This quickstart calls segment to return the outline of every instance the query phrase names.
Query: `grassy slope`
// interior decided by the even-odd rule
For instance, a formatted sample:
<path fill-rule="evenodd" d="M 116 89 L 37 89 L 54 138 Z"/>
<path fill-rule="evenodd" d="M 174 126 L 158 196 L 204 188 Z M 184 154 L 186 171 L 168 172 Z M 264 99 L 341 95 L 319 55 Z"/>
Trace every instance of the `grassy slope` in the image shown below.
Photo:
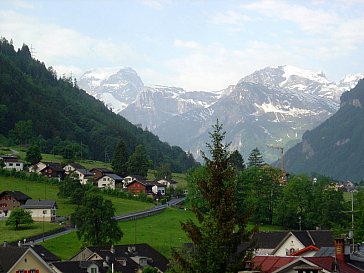
<path fill-rule="evenodd" d="M 118 244 L 148 243 L 164 255 L 169 258 L 171 257 L 171 247 L 177 247 L 184 243 L 189 241 L 185 234 L 182 230 L 180 224 L 188 219 L 195 219 L 195 218 L 192 212 L 174 208 L 170 208 L 160 214 L 134 221 L 122 222 L 119 225 L 125 235 Z M 43 245 L 52 252 L 59 256 L 61 259 L 66 260 L 73 256 L 83 247 L 82 242 L 78 240 L 76 232 L 71 233 L 45 242 L 41 244 Z M 280 230 L 279 227 L 262 226 L 259 230 Z"/>

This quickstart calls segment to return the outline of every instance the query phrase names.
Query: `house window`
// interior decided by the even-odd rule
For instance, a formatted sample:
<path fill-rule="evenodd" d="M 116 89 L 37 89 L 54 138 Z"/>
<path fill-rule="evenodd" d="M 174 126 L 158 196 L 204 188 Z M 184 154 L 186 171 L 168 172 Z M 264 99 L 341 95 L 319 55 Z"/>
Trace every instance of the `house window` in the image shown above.
<path fill-rule="evenodd" d="M 22 269 L 20 269 L 15 272 L 17 273 L 26 273 L 26 270 Z"/>
<path fill-rule="evenodd" d="M 13 166 L 13 163 L 9 163 L 9 166 Z"/>
<path fill-rule="evenodd" d="M 47 210 L 43 210 L 43 214 L 47 214 Z"/>
<path fill-rule="evenodd" d="M 91 268 L 91 273 L 97 273 L 97 268 Z"/>
<path fill-rule="evenodd" d="M 39 273 L 39 270 L 33 269 L 32 269 L 27 272 L 31 273 Z"/>

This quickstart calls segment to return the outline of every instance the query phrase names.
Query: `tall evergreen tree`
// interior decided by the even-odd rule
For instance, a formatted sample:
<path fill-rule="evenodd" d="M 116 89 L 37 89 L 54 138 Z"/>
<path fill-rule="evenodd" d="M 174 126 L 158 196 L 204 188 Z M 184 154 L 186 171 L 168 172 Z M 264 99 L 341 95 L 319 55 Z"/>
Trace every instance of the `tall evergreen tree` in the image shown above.
<path fill-rule="evenodd" d="M 240 151 L 236 150 L 235 151 L 231 153 L 230 157 L 230 161 L 234 168 L 235 168 L 240 171 L 245 169 L 246 168 L 244 160 L 242 156 L 239 152 Z"/>
<path fill-rule="evenodd" d="M 256 148 L 251 151 L 251 152 L 248 159 L 248 167 L 259 167 L 263 165 L 264 163 L 263 157 L 260 152 L 258 148 Z"/>
<path fill-rule="evenodd" d="M 122 140 L 120 140 L 116 148 L 111 164 L 112 168 L 114 171 L 116 173 L 122 176 L 123 177 L 127 175 L 127 168 L 128 154 L 126 146 L 124 141 Z"/>
<path fill-rule="evenodd" d="M 146 177 L 147 175 L 148 170 L 150 166 L 150 161 L 144 146 L 142 145 L 138 145 L 135 150 L 133 154 L 129 157 L 127 164 L 127 169 L 129 174 L 140 175 Z"/>
<path fill-rule="evenodd" d="M 195 272 L 212 273 L 237 272 L 242 269 L 243 262 L 246 257 L 246 252 L 236 250 L 243 239 L 247 239 L 246 226 L 247 217 L 239 217 L 236 212 L 235 201 L 234 203 L 236 188 L 236 173 L 229 160 L 230 155 L 227 149 L 228 145 L 224 144 L 225 132 L 222 131 L 222 125 L 218 122 L 213 126 L 214 132 L 210 133 L 211 141 L 207 146 L 211 154 L 212 158 L 208 158 L 204 153 L 203 156 L 205 162 L 206 176 L 198 176 L 196 182 L 201 195 L 206 203 L 206 211 L 204 212 L 196 207 L 192 207 L 197 217 L 199 224 L 194 223 L 191 219 L 181 225 L 186 234 L 192 240 L 193 246 L 190 251 L 179 250 L 173 250 L 173 257 L 174 263 L 172 271 L 177 272 Z"/>

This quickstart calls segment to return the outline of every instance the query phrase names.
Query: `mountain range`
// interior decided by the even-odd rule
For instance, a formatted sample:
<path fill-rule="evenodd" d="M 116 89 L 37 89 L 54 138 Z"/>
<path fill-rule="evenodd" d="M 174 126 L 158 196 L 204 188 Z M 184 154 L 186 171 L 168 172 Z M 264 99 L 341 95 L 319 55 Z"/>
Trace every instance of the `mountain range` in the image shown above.
<path fill-rule="evenodd" d="M 135 70 L 131 68 L 111 69 L 98 69 L 86 72 L 79 80 L 79 86 L 84 89 L 90 94 L 101 100 L 113 111 L 123 116 L 130 121 L 158 135 L 160 139 L 174 145 L 178 145 L 199 159 L 200 151 L 205 149 L 205 143 L 208 142 L 212 124 L 220 120 L 226 133 L 226 140 L 231 142 L 231 149 L 240 151 L 246 159 L 252 149 L 258 147 L 267 162 L 275 161 L 279 156 L 276 150 L 270 148 L 266 144 L 288 148 L 299 142 L 304 132 L 315 127 L 335 113 L 339 108 L 341 94 L 355 86 L 359 79 L 364 77 L 364 74 L 349 75 L 337 82 L 329 81 L 322 72 L 318 73 L 287 65 L 275 67 L 268 67 L 254 72 L 242 78 L 235 85 L 231 85 L 220 91 L 188 91 L 178 87 L 156 86 L 145 86 Z"/>

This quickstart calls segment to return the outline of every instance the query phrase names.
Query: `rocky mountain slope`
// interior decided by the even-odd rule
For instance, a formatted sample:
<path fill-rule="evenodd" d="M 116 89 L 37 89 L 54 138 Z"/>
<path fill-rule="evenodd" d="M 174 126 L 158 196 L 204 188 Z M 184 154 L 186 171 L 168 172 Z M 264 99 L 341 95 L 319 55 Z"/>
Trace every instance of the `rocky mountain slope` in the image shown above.
<path fill-rule="evenodd" d="M 344 180 L 349 179 L 358 182 L 364 178 L 364 126 L 363 122 L 364 118 L 364 80 L 361 80 L 353 90 L 344 93 L 341 97 L 341 102 L 340 109 L 332 116 L 316 128 L 303 134 L 302 141 L 287 152 L 285 157 L 287 171 L 294 172 L 313 174 L 316 173 L 330 176 L 337 179 Z"/>
<path fill-rule="evenodd" d="M 267 162 L 277 159 L 278 154 L 274 150 L 267 148 L 268 144 L 290 147 L 297 143 L 305 131 L 313 128 L 336 112 L 339 107 L 339 99 L 341 94 L 355 85 L 359 78 L 364 76 L 360 74 L 347 76 L 337 83 L 329 81 L 323 73 L 317 73 L 286 65 L 287 66 L 268 67 L 253 73 L 241 79 L 236 85 L 232 85 L 219 92 L 197 92 L 187 91 L 181 88 L 159 86 L 145 87 L 136 73 L 129 68 L 110 73 L 106 70 L 91 71 L 82 76 L 78 84 L 90 93 L 102 100 L 114 110 L 132 122 L 150 130 L 158 135 L 161 139 L 191 152 L 197 157 L 200 151 L 208 140 L 208 132 L 217 119 L 222 122 L 227 133 L 227 140 L 232 142 L 231 149 L 237 149 L 246 157 L 253 148 L 258 147 L 262 152 Z M 119 84 L 112 79 L 120 78 Z M 134 77 L 123 77 L 125 73 Z"/>

